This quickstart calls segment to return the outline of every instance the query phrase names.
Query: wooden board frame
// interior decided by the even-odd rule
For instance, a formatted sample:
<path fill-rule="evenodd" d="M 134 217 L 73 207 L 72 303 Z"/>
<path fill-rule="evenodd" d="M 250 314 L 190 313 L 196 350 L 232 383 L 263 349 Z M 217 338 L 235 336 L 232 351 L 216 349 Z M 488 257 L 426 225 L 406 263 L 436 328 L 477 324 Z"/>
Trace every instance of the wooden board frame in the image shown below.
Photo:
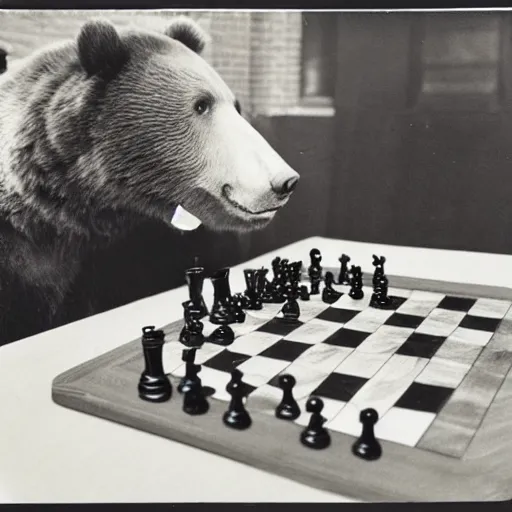
<path fill-rule="evenodd" d="M 505 317 L 474 365 L 488 377 L 500 379 L 498 389 L 478 429 L 461 458 L 451 457 L 382 440 L 383 456 L 379 461 L 367 462 L 354 457 L 350 451 L 355 437 L 331 431 L 332 443 L 328 449 L 317 451 L 301 446 L 299 438 L 302 426 L 277 419 L 270 415 L 247 407 L 254 422 L 249 430 L 237 431 L 226 427 L 221 420 L 227 406 L 227 402 L 210 399 L 210 412 L 201 416 L 190 416 L 182 412 L 182 398 L 177 391 L 178 379 L 172 377 L 173 395 L 170 401 L 159 404 L 145 402 L 138 397 L 137 386 L 144 364 L 140 338 L 69 370 L 55 378 L 52 387 L 52 399 L 59 405 L 184 443 L 314 487 L 365 501 L 487 501 L 510 500 L 512 494 L 512 319 Z M 512 289 L 393 276 L 388 276 L 391 287 L 428 291 L 461 296 L 512 300 Z M 164 327 L 167 337 L 177 336 L 183 325 L 181 320 Z M 370 284 L 371 276 L 365 276 L 365 285 Z"/>

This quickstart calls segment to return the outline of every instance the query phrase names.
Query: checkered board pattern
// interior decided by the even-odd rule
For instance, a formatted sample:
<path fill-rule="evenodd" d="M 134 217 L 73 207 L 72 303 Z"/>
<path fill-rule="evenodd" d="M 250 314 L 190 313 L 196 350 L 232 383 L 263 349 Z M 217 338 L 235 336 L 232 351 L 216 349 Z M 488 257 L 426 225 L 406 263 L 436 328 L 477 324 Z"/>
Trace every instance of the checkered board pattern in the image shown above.
<path fill-rule="evenodd" d="M 303 412 L 296 422 L 301 425 L 307 425 L 310 416 L 305 411 L 305 403 L 311 395 L 321 396 L 325 405 L 322 413 L 327 419 L 326 427 L 356 437 L 362 433 L 358 415 L 363 408 L 371 407 L 377 410 L 380 418 L 375 433 L 378 438 L 408 446 L 421 448 L 420 441 L 466 375 L 512 305 L 510 301 L 459 297 L 424 291 L 389 288 L 389 294 L 394 297 L 394 309 L 382 310 L 369 307 L 372 287 L 364 287 L 365 297 L 361 300 L 353 300 L 348 296 L 349 286 L 333 286 L 344 295 L 333 305 L 323 303 L 320 295 L 312 296 L 310 301 L 298 301 L 302 312 L 298 321 L 291 324 L 280 319 L 281 304 L 265 304 L 261 311 L 247 311 L 246 322 L 232 326 L 236 336 L 235 342 L 227 348 L 207 343 L 197 352 L 196 363 L 202 365 L 200 376 L 204 385 L 215 389 L 213 399 L 229 401 L 230 397 L 225 389 L 233 368 L 240 368 L 249 392 L 246 405 L 272 415 L 283 394 L 277 386 L 278 375 L 285 373 L 293 375 L 297 382 L 294 395 Z M 181 359 L 183 346 L 174 339 L 164 345 L 164 370 L 178 378 L 185 374 L 185 366 Z M 218 328 L 204 318 L 205 336 Z M 432 450 L 443 453 L 440 446 Z"/>

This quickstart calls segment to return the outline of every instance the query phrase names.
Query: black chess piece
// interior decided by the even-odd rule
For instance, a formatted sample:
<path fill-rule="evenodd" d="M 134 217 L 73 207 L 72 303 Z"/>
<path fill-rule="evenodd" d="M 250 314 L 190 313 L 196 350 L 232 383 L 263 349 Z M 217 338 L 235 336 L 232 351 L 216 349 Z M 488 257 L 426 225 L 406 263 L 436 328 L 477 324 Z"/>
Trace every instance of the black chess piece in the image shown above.
<path fill-rule="evenodd" d="M 232 300 L 233 312 L 237 323 L 241 323 L 245 322 L 246 318 L 246 314 L 244 308 L 246 303 L 245 298 L 242 294 L 238 293 L 232 296 Z"/>
<path fill-rule="evenodd" d="M 256 271 L 257 276 L 256 281 L 256 291 L 262 303 L 273 303 L 273 296 L 271 284 L 266 277 L 268 273 L 268 269 L 263 268 Z"/>
<path fill-rule="evenodd" d="M 278 384 L 283 392 L 282 400 L 275 410 L 275 416 L 280 419 L 290 420 L 294 420 L 300 416 L 300 408 L 293 396 L 293 389 L 296 384 L 296 380 L 292 375 L 284 374 L 279 377 Z"/>
<path fill-rule="evenodd" d="M 208 338 L 208 341 L 211 343 L 223 346 L 229 346 L 234 342 L 235 336 L 233 329 L 229 325 L 221 325 L 212 332 Z"/>
<path fill-rule="evenodd" d="M 345 284 L 350 284 L 350 278 L 348 268 L 348 263 L 349 263 L 351 259 L 348 255 L 344 254 L 342 254 L 340 258 L 337 260 L 339 261 L 341 265 L 339 274 L 338 279 L 338 284 L 342 285 Z"/>
<path fill-rule="evenodd" d="M 155 326 L 147 326 L 142 329 L 142 342 L 145 365 L 145 368 L 141 375 L 138 386 L 138 392 L 141 399 L 152 402 L 164 402 L 170 400 L 172 393 L 172 386 L 168 377 L 165 373 L 163 367 L 162 353 L 165 336 L 163 330 L 155 330 Z"/>
<path fill-rule="evenodd" d="M 192 415 L 201 415 L 207 413 L 209 409 L 209 404 L 202 387 L 201 380 L 191 382 L 189 388 L 184 394 L 182 410 L 187 414 Z"/>
<path fill-rule="evenodd" d="M 374 288 L 378 285 L 381 278 L 385 275 L 384 272 L 384 266 L 386 259 L 384 256 L 378 257 L 377 255 L 373 255 L 373 263 L 372 263 L 375 268 L 374 274 L 372 279 L 372 283 Z"/>
<path fill-rule="evenodd" d="M 309 268 L 313 267 L 317 268 L 320 272 L 321 275 L 322 269 L 321 264 L 322 258 L 321 254 L 319 250 L 315 248 L 314 248 L 309 252 L 310 258 L 310 266 Z"/>
<path fill-rule="evenodd" d="M 246 289 L 244 294 L 247 298 L 246 309 L 253 310 L 261 310 L 263 306 L 261 299 L 258 295 L 257 290 L 257 271 L 254 269 L 244 269 L 244 276 L 246 284 Z"/>
<path fill-rule="evenodd" d="M 309 271 L 308 271 L 310 282 L 310 295 L 318 295 L 320 292 L 321 274 L 321 270 L 315 267 L 310 267 Z"/>
<path fill-rule="evenodd" d="M 183 302 L 185 324 L 180 334 L 179 339 L 180 342 L 187 347 L 192 348 L 199 348 L 204 344 L 205 340 L 203 333 L 204 324 L 196 317 L 199 313 L 191 301 Z"/>
<path fill-rule="evenodd" d="M 300 286 L 300 292 L 299 290 L 300 295 L 299 296 L 302 301 L 309 301 L 310 299 L 310 295 L 307 286 L 303 285 Z"/>
<path fill-rule="evenodd" d="M 326 420 L 321 413 L 324 406 L 323 401 L 317 397 L 310 397 L 306 404 L 306 411 L 311 414 L 310 420 L 308 425 L 302 432 L 300 438 L 302 444 L 310 448 L 317 449 L 323 449 L 328 447 L 331 443 L 331 438 L 329 433 L 323 426 Z"/>
<path fill-rule="evenodd" d="M 363 281 L 361 267 L 352 265 L 351 272 L 352 276 L 351 281 L 351 288 L 349 292 L 349 296 L 353 299 L 357 300 L 361 300 L 364 296 L 363 285 Z"/>
<path fill-rule="evenodd" d="M 372 461 L 379 459 L 382 455 L 382 448 L 375 436 L 374 431 L 374 427 L 378 420 L 378 414 L 376 410 L 371 408 L 363 410 L 360 414 L 360 421 L 363 425 L 362 429 L 362 433 L 359 439 L 352 445 L 352 453 L 363 460 Z"/>
<path fill-rule="evenodd" d="M 194 311 L 198 319 L 203 318 L 209 314 L 202 294 L 204 281 L 204 267 L 195 266 L 195 267 L 186 270 L 185 276 L 189 291 L 189 297 L 193 307 L 192 311 Z"/>
<path fill-rule="evenodd" d="M 229 282 L 229 268 L 223 268 L 214 273 L 211 278 L 210 278 L 214 288 L 214 299 L 210 316 L 210 322 L 214 324 L 223 325 L 236 323 L 236 319 L 234 314 L 231 294 Z"/>
<path fill-rule="evenodd" d="M 384 274 L 383 276 L 381 276 L 376 285 L 370 301 L 370 306 L 379 309 L 386 309 L 392 307 L 392 299 L 388 295 L 388 282 L 387 278 Z"/>
<path fill-rule="evenodd" d="M 252 420 L 244 405 L 245 389 L 245 385 L 242 381 L 243 374 L 240 370 L 236 369 L 231 372 L 231 381 L 226 385 L 226 390 L 231 396 L 230 403 L 228 409 L 223 416 L 223 421 L 225 425 L 238 430 L 243 430 L 248 428 L 252 425 Z"/>
<path fill-rule="evenodd" d="M 198 375 L 201 369 L 201 366 L 195 364 L 196 348 L 191 349 L 184 349 L 182 352 L 182 361 L 186 362 L 185 369 L 185 375 L 181 380 L 177 388 L 179 393 L 186 393 L 194 382 L 202 382 Z"/>
<path fill-rule="evenodd" d="M 328 271 L 325 275 L 324 281 L 325 285 L 324 289 L 322 291 L 322 300 L 324 303 L 331 304 L 335 303 L 343 294 L 333 288 L 334 280 L 334 275 Z"/>
<path fill-rule="evenodd" d="M 295 287 L 291 285 L 286 286 L 287 295 L 287 299 L 281 310 L 283 314 L 283 319 L 286 321 L 296 322 L 300 316 L 300 308 L 299 304 L 297 300 L 298 295 L 298 291 Z"/>

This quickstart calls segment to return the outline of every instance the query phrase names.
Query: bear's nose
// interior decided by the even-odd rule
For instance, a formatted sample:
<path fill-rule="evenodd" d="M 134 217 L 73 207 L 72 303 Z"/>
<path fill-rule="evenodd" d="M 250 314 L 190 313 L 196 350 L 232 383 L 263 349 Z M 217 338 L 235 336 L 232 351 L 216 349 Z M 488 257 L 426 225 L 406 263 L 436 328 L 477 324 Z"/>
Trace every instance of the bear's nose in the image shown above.
<path fill-rule="evenodd" d="M 272 184 L 272 189 L 276 194 L 281 196 L 288 195 L 292 193 L 296 187 L 299 181 L 299 176 L 294 176 L 283 181 L 277 182 Z"/>

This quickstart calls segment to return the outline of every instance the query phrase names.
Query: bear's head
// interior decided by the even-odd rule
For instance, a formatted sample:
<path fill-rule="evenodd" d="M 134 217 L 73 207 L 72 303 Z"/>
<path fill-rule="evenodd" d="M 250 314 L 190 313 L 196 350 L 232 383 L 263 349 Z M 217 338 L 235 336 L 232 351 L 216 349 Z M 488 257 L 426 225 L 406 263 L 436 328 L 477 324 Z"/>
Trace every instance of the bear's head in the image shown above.
<path fill-rule="evenodd" d="M 213 230 L 244 231 L 261 228 L 270 222 L 278 210 L 286 204 L 299 179 L 298 175 L 241 114 L 241 107 L 231 90 L 219 75 L 201 56 L 206 40 L 201 28 L 191 19 L 180 17 L 173 20 L 163 34 L 138 31 L 119 32 L 107 21 L 93 20 L 83 25 L 77 40 L 77 52 L 84 79 L 94 90 L 94 108 L 88 118 L 90 136 L 94 139 L 94 152 L 90 155 L 87 170 L 96 186 L 98 196 L 113 204 L 162 219 L 170 223 L 178 206 Z"/>

